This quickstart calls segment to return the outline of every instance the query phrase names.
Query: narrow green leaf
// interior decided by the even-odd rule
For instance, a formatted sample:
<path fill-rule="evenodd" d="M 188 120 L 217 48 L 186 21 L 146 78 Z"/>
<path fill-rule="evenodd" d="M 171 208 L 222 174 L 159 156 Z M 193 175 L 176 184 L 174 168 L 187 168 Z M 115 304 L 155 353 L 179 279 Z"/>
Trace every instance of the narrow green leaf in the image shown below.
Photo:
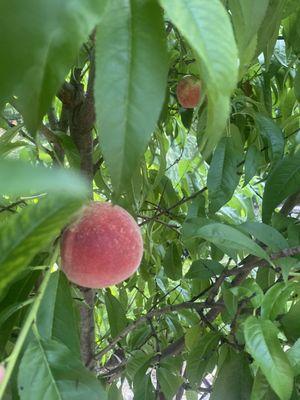
<path fill-rule="evenodd" d="M 297 301 L 290 309 L 280 320 L 284 334 L 285 334 L 288 340 L 292 341 L 296 341 L 300 336 L 300 317 L 299 319 L 300 311 L 300 301 Z"/>
<path fill-rule="evenodd" d="M 287 302 L 288 299 L 296 288 L 298 283 L 292 282 L 285 283 L 283 282 L 279 282 L 274 285 L 266 292 L 262 303 L 261 310 L 261 316 L 266 319 L 274 320 L 277 316 L 286 312 Z"/>
<path fill-rule="evenodd" d="M 81 206 L 82 202 L 78 200 L 71 200 L 65 196 L 61 197 L 43 199 L 36 205 L 27 206 L 17 215 L 11 217 L 4 225 L 0 225 L 0 292 L 14 279 L 22 272 L 38 251 L 48 245 L 53 239 L 59 235 L 60 231 L 70 218 L 73 213 Z"/>
<path fill-rule="evenodd" d="M 155 390 L 151 380 L 151 376 L 149 375 L 145 375 L 140 382 L 138 382 L 136 386 L 134 388 L 134 400 L 155 400 L 156 396 Z"/>
<path fill-rule="evenodd" d="M 102 6 L 95 0 L 87 0 L 84 4 L 79 0 L 67 0 L 63 2 L 56 0 L 46 0 L 42 2 L 31 0 L 21 3 L 17 0 L 0 3 L 0 13 L 2 20 L 0 27 L 0 48 L 5 55 L 0 66 L 0 103 L 15 95 L 17 96 L 21 111 L 27 126 L 31 131 L 36 130 L 43 116 L 49 108 L 53 97 L 57 92 L 74 61 L 81 45 L 86 40 L 94 27 L 98 23 Z M 30 57 L 27 55 L 30 48 Z"/>
<path fill-rule="evenodd" d="M 182 263 L 180 255 L 177 247 L 175 243 L 173 243 L 167 248 L 166 253 L 163 262 L 164 270 L 166 274 L 166 276 L 173 280 L 179 280 L 182 276 Z"/>
<path fill-rule="evenodd" d="M 269 258 L 266 252 L 258 245 L 252 240 L 238 230 L 231 226 L 219 223 L 211 223 L 206 225 L 205 225 L 196 230 L 195 235 L 203 238 L 219 247 L 219 246 L 232 249 L 238 251 L 245 251 L 249 253 L 268 260 Z"/>
<path fill-rule="evenodd" d="M 287 352 L 287 355 L 291 365 L 294 371 L 295 376 L 299 376 L 300 374 L 300 340 L 299 338 Z"/>
<path fill-rule="evenodd" d="M 251 399 L 249 400 L 278 400 L 278 395 L 277 397 L 271 388 L 267 380 L 263 374 L 259 368 L 256 374 L 251 394 Z"/>
<path fill-rule="evenodd" d="M 245 166 L 244 164 L 245 171 L 244 186 L 246 186 L 250 181 L 257 173 L 258 168 L 260 164 L 261 156 L 262 158 L 261 153 L 258 149 L 256 145 L 253 144 L 248 148 L 245 159 Z"/>
<path fill-rule="evenodd" d="M 74 197 L 81 197 L 87 194 L 88 191 L 85 179 L 81 176 L 70 170 L 55 168 L 48 168 L 41 166 L 35 166 L 20 160 L 0 160 L 0 195 L 11 195 L 15 196 L 20 195 L 29 195 L 33 193 L 49 192 L 58 194 L 65 193 Z M 10 179 L 6 179 L 9 175 Z"/>
<path fill-rule="evenodd" d="M 300 190 L 300 154 L 296 154 L 285 158 L 279 161 L 268 176 L 266 183 L 263 197 L 262 212 L 262 216 L 263 222 L 268 223 L 276 206 L 289 196 Z"/>
<path fill-rule="evenodd" d="M 232 350 L 230 350 L 227 355 L 218 372 L 217 377 L 214 383 L 212 393 L 210 397 L 211 400 L 248 400 L 250 396 L 253 380 L 246 355 L 242 353 L 236 353 Z"/>
<path fill-rule="evenodd" d="M 157 3 L 150 0 L 110 0 L 97 32 L 96 45 L 96 69 L 95 100 L 98 119 L 100 142 L 103 154 L 109 168 L 113 185 L 117 193 L 129 187 L 131 178 L 138 165 L 157 122 L 164 101 L 167 78 L 168 65 L 164 25 L 161 11 Z"/>
<path fill-rule="evenodd" d="M 75 354 L 80 355 L 79 328 L 77 311 L 73 302 L 70 285 L 63 273 L 59 271 L 52 273 L 36 317 L 36 323 L 39 333 L 43 339 L 52 339 L 57 340 L 63 343 Z"/>
<path fill-rule="evenodd" d="M 300 66 L 298 66 L 294 82 L 294 88 L 295 96 L 298 102 L 300 103 Z"/>
<path fill-rule="evenodd" d="M 257 38 L 257 32 L 260 27 L 268 7 L 269 0 L 229 0 L 228 4 L 231 14 L 236 39 L 239 52 L 240 68 L 242 72 L 248 67 L 251 62 L 256 50 Z"/>
<path fill-rule="evenodd" d="M 278 330 L 272 322 L 268 320 L 261 320 L 251 316 L 246 321 L 244 327 L 244 332 L 247 349 L 261 369 L 263 373 L 266 377 L 270 385 L 279 397 L 282 400 L 289 400 L 293 389 L 293 380 L 294 378 L 293 371 L 286 355 L 282 349 L 278 337 Z"/>
<path fill-rule="evenodd" d="M 224 268 L 223 265 L 216 261 L 208 259 L 207 260 L 203 259 L 204 260 L 197 260 L 192 263 L 190 268 L 186 275 L 185 274 L 185 278 L 190 279 L 208 279 L 217 275 L 221 274 Z"/>
<path fill-rule="evenodd" d="M 118 388 L 116 383 L 112 383 L 114 384 L 111 384 L 107 393 L 107 400 L 123 400 L 122 392 L 121 389 Z"/>
<path fill-rule="evenodd" d="M 253 237 L 266 245 L 273 251 L 278 251 L 289 247 L 287 240 L 274 228 L 268 225 L 262 223 L 256 222 L 252 222 L 249 221 L 237 226 L 242 232 L 251 234 Z"/>
<path fill-rule="evenodd" d="M 234 38 L 232 26 L 228 15 L 225 9 L 219 0 L 212 0 L 208 1 L 204 0 L 159 0 L 162 6 L 171 20 L 189 43 L 199 60 L 201 78 L 207 87 L 208 105 L 208 110 L 207 129 L 203 137 L 201 147 L 205 148 L 206 154 L 209 154 L 217 143 L 222 135 L 229 112 L 229 100 L 232 92 L 237 82 L 238 68 L 237 48 Z"/>
<path fill-rule="evenodd" d="M 238 174 L 238 164 L 241 160 L 241 155 L 234 146 L 231 138 L 226 137 L 221 139 L 216 148 L 213 155 L 212 162 L 211 162 L 207 177 L 207 184 L 210 202 L 209 207 L 211 212 L 216 212 L 225 204 L 230 200 L 239 182 L 240 177 Z"/>
<path fill-rule="evenodd" d="M 108 316 L 108 318 L 110 326 L 111 334 L 112 337 L 116 337 L 127 325 L 128 321 L 127 320 L 126 315 L 121 304 L 117 298 L 111 294 L 110 290 L 108 289 L 105 294 L 105 303 Z"/>
<path fill-rule="evenodd" d="M 166 368 L 160 367 L 157 372 L 157 378 L 163 393 L 167 399 L 172 399 L 175 394 L 176 394 L 179 387 L 183 382 L 183 378 Z"/>
<path fill-rule="evenodd" d="M 264 52 L 266 59 L 266 63 L 268 63 L 272 54 L 276 41 L 278 34 L 279 29 L 283 14 L 284 8 L 286 4 L 286 0 L 269 0 L 269 4 L 263 21 L 258 32 L 258 36 L 256 52 L 256 56 Z"/>
<path fill-rule="evenodd" d="M 277 161 L 283 157 L 284 149 L 284 137 L 282 131 L 278 125 L 270 118 L 260 114 L 256 114 L 255 119 L 259 131 L 262 137 L 267 141 L 269 153 L 273 162 Z"/>
<path fill-rule="evenodd" d="M 75 400 L 89 399 L 90 400 L 105 400 L 107 396 L 100 383 L 94 375 L 84 367 L 79 359 L 63 344 L 53 340 L 41 340 L 35 339 L 31 341 L 24 354 L 20 364 L 18 376 L 18 387 L 20 399 L 25 400 L 39 399 L 48 400 L 68 400 L 71 398 Z"/>
<path fill-rule="evenodd" d="M 202 331 L 195 343 L 189 352 L 187 360 L 187 365 L 186 370 L 187 376 L 192 385 L 196 384 L 202 380 L 203 376 L 207 371 L 207 367 L 212 356 L 216 351 L 218 343 L 220 339 L 219 335 L 212 332 L 207 333 L 203 334 Z"/>

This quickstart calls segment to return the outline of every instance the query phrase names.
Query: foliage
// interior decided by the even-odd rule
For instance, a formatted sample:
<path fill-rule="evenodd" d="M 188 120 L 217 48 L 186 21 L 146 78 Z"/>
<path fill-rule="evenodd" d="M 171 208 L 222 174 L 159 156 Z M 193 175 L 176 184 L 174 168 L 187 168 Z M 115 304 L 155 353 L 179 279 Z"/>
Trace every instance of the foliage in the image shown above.
<path fill-rule="evenodd" d="M 300 324 L 299 320 L 300 232 L 300 31 L 299 26 L 300 6 L 298 0 L 114 0 L 18 1 L 0 2 L 0 46 L 2 57 L 0 69 L 0 361 L 6 368 L 6 376 L 0 386 L 0 399 L 123 399 L 125 387 L 132 392 L 135 400 L 198 398 L 250 400 L 267 399 L 294 400 L 300 398 Z M 117 286 L 92 292 L 71 285 L 60 270 L 59 241 L 61 231 L 89 197 L 99 201 L 111 201 L 125 207 L 138 221 L 144 237 L 144 257 L 137 274 Z M 179 106 L 176 96 L 176 83 L 187 74 L 201 80 L 202 99 L 197 107 L 187 110 Z"/>

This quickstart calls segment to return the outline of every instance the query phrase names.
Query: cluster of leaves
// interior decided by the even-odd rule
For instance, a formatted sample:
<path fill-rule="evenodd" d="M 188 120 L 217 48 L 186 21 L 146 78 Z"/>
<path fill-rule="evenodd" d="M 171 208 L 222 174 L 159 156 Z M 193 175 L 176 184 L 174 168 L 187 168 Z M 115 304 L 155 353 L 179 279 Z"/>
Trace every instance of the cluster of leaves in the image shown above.
<path fill-rule="evenodd" d="M 297 400 L 300 395 L 300 300 L 300 226 L 299 222 L 300 164 L 300 34 L 299 26 L 300 5 L 298 0 L 107 0 L 25 1 L 12 0 L 0 3 L 0 48 L 4 56 L 0 65 L 0 359 L 7 368 L 4 382 L 0 386 L 0 399 L 122 399 L 122 388 L 129 385 L 136 399 L 196 399 L 210 395 L 211 400 L 264 399 Z M 88 197 L 91 189 L 95 200 L 116 202 L 128 209 L 138 220 L 143 232 L 145 248 L 142 264 L 137 274 L 119 286 L 95 292 L 95 333 L 93 374 L 81 363 L 80 322 L 78 310 L 83 302 L 83 293 L 70 285 L 57 267 L 60 263 L 57 247 L 60 232 Z M 202 80 L 203 97 L 197 109 L 187 110 L 179 107 L 175 94 L 177 81 L 188 73 Z M 82 170 L 88 182 L 78 173 Z"/>

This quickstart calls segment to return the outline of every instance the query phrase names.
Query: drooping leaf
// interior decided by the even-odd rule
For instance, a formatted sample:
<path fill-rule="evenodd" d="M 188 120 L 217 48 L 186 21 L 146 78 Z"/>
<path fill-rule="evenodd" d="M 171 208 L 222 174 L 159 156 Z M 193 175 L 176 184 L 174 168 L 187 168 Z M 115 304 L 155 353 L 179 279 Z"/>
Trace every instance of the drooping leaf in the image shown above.
<path fill-rule="evenodd" d="M 293 379 L 294 377 L 292 368 L 288 360 L 287 356 L 282 349 L 278 337 L 278 330 L 272 322 L 268 320 L 258 319 L 251 316 L 246 321 L 244 327 L 244 332 L 247 349 L 258 365 L 267 379 L 270 385 L 281 400 L 289 400 L 293 389 Z"/>
<path fill-rule="evenodd" d="M 35 339 L 30 342 L 24 354 L 19 368 L 18 379 L 18 387 L 20 399 L 23 400 L 42 399 L 47 400 L 68 400 L 71 398 L 75 400 L 89 399 L 93 400 L 106 399 L 106 394 L 97 378 L 83 366 L 79 358 L 72 353 L 70 349 L 61 343 L 53 340 L 45 340 Z"/>
<path fill-rule="evenodd" d="M 207 366 L 209 362 L 217 347 L 218 343 L 220 339 L 219 335 L 212 332 L 206 333 L 201 332 L 201 334 L 197 333 L 197 340 L 194 340 L 194 343 L 188 354 L 186 372 L 189 380 L 193 385 L 201 381 L 206 371 Z"/>
<path fill-rule="evenodd" d="M 134 400 L 155 400 L 156 395 L 155 394 L 155 390 L 151 380 L 151 376 L 149 375 L 144 375 L 143 379 L 141 381 L 136 384 L 134 392 Z"/>
<path fill-rule="evenodd" d="M 4 225 L 0 225 L 0 292 L 14 279 L 22 272 L 38 251 L 48 245 L 53 239 L 59 235 L 60 231 L 70 218 L 73 213 L 81 206 L 82 201 L 78 200 L 72 200 L 64 196 L 64 197 L 49 198 L 41 200 L 38 205 L 30 205 L 25 208 L 17 215 L 10 217 L 9 221 Z"/>
<path fill-rule="evenodd" d="M 252 222 L 248 221 L 240 225 L 237 226 L 242 232 L 246 233 L 250 233 L 253 237 L 266 245 L 273 251 L 278 251 L 289 247 L 287 240 L 280 234 L 277 230 L 270 226 L 262 223 L 256 222 Z"/>
<path fill-rule="evenodd" d="M 126 315 L 122 306 L 118 299 L 114 296 L 112 294 L 110 290 L 107 290 L 105 294 L 105 303 L 111 331 L 111 336 L 114 337 L 118 335 L 126 326 L 128 322 L 126 316 Z"/>
<path fill-rule="evenodd" d="M 164 269 L 167 276 L 168 277 L 173 280 L 178 280 L 181 278 L 182 274 L 182 263 L 180 255 L 177 248 L 176 244 L 172 243 L 167 249 L 163 262 Z"/>
<path fill-rule="evenodd" d="M 282 282 L 279 282 L 274 285 L 266 292 L 262 303 L 261 310 L 261 316 L 266 319 L 274 320 L 279 314 L 284 314 L 286 310 L 287 302 L 288 298 L 290 297 L 292 292 L 296 289 L 297 284 L 294 282 L 290 282 L 286 283 Z"/>
<path fill-rule="evenodd" d="M 96 45 L 96 69 L 95 98 L 96 110 L 98 117 L 99 133 L 101 148 L 110 172 L 113 186 L 116 192 L 120 192 L 129 186 L 131 178 L 138 165 L 157 122 L 164 100 L 168 66 L 164 27 L 162 13 L 156 2 L 149 0 L 110 0 L 97 32 Z"/>
<path fill-rule="evenodd" d="M 267 142 L 268 149 L 271 156 L 272 162 L 276 163 L 275 162 L 279 160 L 283 157 L 284 149 L 284 137 L 282 132 L 278 125 L 271 119 L 261 114 L 256 114 L 255 119 L 260 134 Z"/>
<path fill-rule="evenodd" d="M 300 310 L 300 301 L 297 301 L 290 309 L 280 320 L 282 327 L 284 333 L 288 339 L 288 340 L 293 341 L 297 340 L 300 336 L 300 320 L 299 316 Z"/>
<path fill-rule="evenodd" d="M 51 276 L 45 292 L 36 317 L 36 323 L 39 333 L 43 339 L 52 339 L 57 340 L 63 343 L 75 354 L 80 355 L 79 330 L 78 317 L 72 297 L 70 285 L 63 273 L 58 271 L 50 275 Z"/>
<path fill-rule="evenodd" d="M 250 396 L 253 378 L 252 377 L 247 358 L 244 353 L 236 353 L 231 350 L 228 353 L 217 374 L 217 377 L 214 383 L 211 396 L 211 400 L 248 400 Z"/>
<path fill-rule="evenodd" d="M 268 176 L 266 183 L 263 197 L 262 212 L 262 216 L 263 222 L 268 223 L 276 206 L 289 196 L 300 190 L 300 154 L 295 154 L 295 155 L 287 157 L 279 161 Z"/>
<path fill-rule="evenodd" d="M 262 23 L 258 32 L 257 40 L 256 57 L 263 52 L 265 56 L 267 65 L 269 63 L 277 38 L 279 29 L 283 14 L 285 5 L 286 5 L 286 0 L 269 0 L 269 4 Z"/>
<path fill-rule="evenodd" d="M 225 137 L 227 138 L 222 138 L 215 149 L 208 173 L 207 178 L 207 184 L 210 203 L 209 207 L 211 212 L 216 212 L 225 204 L 230 200 L 239 182 L 240 177 L 238 174 L 238 165 L 241 160 L 241 156 L 233 144 L 232 138 Z"/>
<path fill-rule="evenodd" d="M 17 0 L 13 0 L 8 3 L 0 2 L 0 14 L 2 18 L 0 29 L 0 48 L 5 55 L 0 66 L 0 104 L 13 95 L 17 96 L 21 111 L 27 126 L 31 131 L 35 131 L 40 123 L 43 116 L 50 107 L 52 99 L 58 90 L 74 61 L 79 49 L 99 20 L 103 6 L 95 0 L 88 0 L 84 4 L 79 0 L 67 0 L 62 3 L 58 0 L 49 0 L 41 2 L 34 0 L 29 0 L 22 4 Z M 27 52 L 30 48 L 30 58 Z"/>
<path fill-rule="evenodd" d="M 162 391 L 166 398 L 171 399 L 172 399 L 175 394 L 176 394 L 179 387 L 183 382 L 183 378 L 172 371 L 166 368 L 161 367 L 158 369 L 157 378 L 159 383 Z"/>
<path fill-rule="evenodd" d="M 190 279 L 208 279 L 215 276 L 220 274 L 223 270 L 224 269 L 223 265 L 218 262 L 214 260 L 206 259 L 208 260 L 202 259 L 201 260 L 197 260 L 192 263 L 190 268 L 186 275 L 185 274 L 185 278 Z"/>
<path fill-rule="evenodd" d="M 269 258 L 266 252 L 258 245 L 252 240 L 238 230 L 231 226 L 219 223 L 210 223 L 195 230 L 193 235 L 203 238 L 208 241 L 214 244 L 218 247 L 219 246 L 232 249 L 238 251 L 245 251 L 249 253 L 268 260 Z"/>
<path fill-rule="evenodd" d="M 253 385 L 251 393 L 251 396 L 250 400 L 278 400 L 278 398 L 271 388 L 266 378 L 263 374 L 259 368 L 255 376 Z"/>
<path fill-rule="evenodd" d="M 300 66 L 298 66 L 298 67 L 295 78 L 294 83 L 294 88 L 295 96 L 298 102 L 300 103 Z"/>
<path fill-rule="evenodd" d="M 205 0 L 160 0 L 160 3 L 173 23 L 188 42 L 199 59 L 200 71 L 200 77 L 205 83 L 207 89 L 208 103 L 207 129 L 202 139 L 201 147 L 205 150 L 206 154 L 210 153 L 221 137 L 225 126 L 229 111 L 229 99 L 237 81 L 238 70 L 237 49 L 234 37 L 231 23 L 225 9 L 219 0 L 210 0 L 209 2 Z"/>
<path fill-rule="evenodd" d="M 254 144 L 248 148 L 245 159 L 245 167 L 244 165 L 245 171 L 244 186 L 246 186 L 255 175 L 257 172 L 258 168 L 260 164 L 261 157 L 261 153 Z"/>
<path fill-rule="evenodd" d="M 236 39 L 239 52 L 240 68 L 243 71 L 252 60 L 255 53 L 257 42 L 257 34 L 266 12 L 270 0 L 229 0 L 228 4 L 231 14 Z"/>
<path fill-rule="evenodd" d="M 0 160 L 0 195 L 11 195 L 15 196 L 20 195 L 25 195 L 48 192 L 60 194 L 61 193 L 65 193 L 75 197 L 80 197 L 88 193 L 87 185 L 83 177 L 69 170 L 54 168 L 48 168 L 41 166 L 34 166 L 28 163 L 18 160 Z M 9 175 L 10 179 L 7 178 Z"/>

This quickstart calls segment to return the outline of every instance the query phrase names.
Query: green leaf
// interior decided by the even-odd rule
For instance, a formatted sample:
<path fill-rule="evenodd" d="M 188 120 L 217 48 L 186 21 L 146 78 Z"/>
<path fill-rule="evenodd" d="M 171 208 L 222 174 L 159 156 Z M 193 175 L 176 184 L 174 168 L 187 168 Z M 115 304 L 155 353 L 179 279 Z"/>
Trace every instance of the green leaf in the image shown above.
<path fill-rule="evenodd" d="M 253 144 L 248 148 L 245 159 L 245 166 L 244 164 L 245 172 L 244 185 L 245 187 L 256 174 L 259 166 L 260 166 L 261 156 L 262 158 L 261 153 L 257 148 L 257 146 Z"/>
<path fill-rule="evenodd" d="M 167 399 L 172 399 L 173 397 L 177 392 L 180 386 L 183 382 L 183 378 L 172 371 L 166 368 L 160 367 L 157 372 L 157 378 L 160 386 L 163 393 Z"/>
<path fill-rule="evenodd" d="M 299 338 L 287 352 L 287 355 L 291 365 L 294 371 L 295 376 L 299 376 L 300 374 L 300 340 Z"/>
<path fill-rule="evenodd" d="M 155 390 L 152 383 L 150 375 L 145 375 L 140 382 L 138 382 L 134 389 L 134 400 L 155 400 L 156 396 L 155 394 Z"/>
<path fill-rule="evenodd" d="M 269 153 L 273 162 L 276 162 L 283 157 L 284 151 L 284 137 L 282 131 L 278 125 L 270 118 L 260 114 L 256 114 L 255 119 L 258 129 L 262 137 L 267 141 L 268 145 Z"/>
<path fill-rule="evenodd" d="M 112 338 L 113 337 L 115 337 L 127 326 L 128 322 L 122 305 L 116 297 L 112 295 L 110 290 L 108 289 L 105 294 L 105 302 L 110 328 Z"/>
<path fill-rule="evenodd" d="M 88 193 L 87 185 L 85 179 L 81 176 L 70 170 L 55 168 L 48 168 L 41 166 L 34 166 L 28 163 L 18 160 L 0 160 L 0 195 L 11 195 L 15 196 L 20 195 L 27 195 L 40 192 L 48 192 L 60 194 L 64 194 L 65 193 L 74 197 L 82 197 Z M 8 175 L 12 178 L 7 179 Z"/>
<path fill-rule="evenodd" d="M 279 161 L 270 173 L 265 184 L 262 207 L 262 216 L 263 222 L 268 223 L 276 206 L 289 196 L 300 190 L 300 154 L 295 154 L 295 155 L 287 157 Z"/>
<path fill-rule="evenodd" d="M 297 283 L 293 282 L 283 283 L 285 282 L 279 282 L 274 285 L 266 292 L 262 303 L 261 310 L 261 316 L 266 319 L 274 320 L 278 315 L 285 313 L 287 304 L 286 304 L 288 299 L 291 295 L 291 294 L 296 288 Z"/>
<path fill-rule="evenodd" d="M 68 281 L 62 272 L 58 271 L 56 272 L 52 273 L 36 317 L 36 323 L 39 333 L 43 339 L 52 339 L 57 340 L 63 343 L 75 354 L 80 355 L 79 328 L 77 311 L 73 302 L 70 285 Z"/>
<path fill-rule="evenodd" d="M 14 305 L 26 302 L 31 291 L 41 271 L 24 271 L 24 274 L 20 275 L 18 280 L 15 283 L 11 285 L 1 300 L 0 305 L 1 315 L 5 314 L 7 310 L 11 310 Z M 3 354 L 6 345 L 12 331 L 14 327 L 18 325 L 19 318 L 22 311 L 18 311 L 5 320 L 4 325 L 0 325 L 0 354 Z"/>
<path fill-rule="evenodd" d="M 295 96 L 298 102 L 300 103 L 300 66 L 298 66 L 294 82 L 294 88 Z"/>
<path fill-rule="evenodd" d="M 167 277 L 173 280 L 179 280 L 182 276 L 182 263 L 180 255 L 178 251 L 178 249 L 175 243 L 173 243 L 167 248 L 166 253 L 163 262 L 164 270 L 166 274 Z"/>
<path fill-rule="evenodd" d="M 209 207 L 211 212 L 216 212 L 225 204 L 230 200 L 239 182 L 240 177 L 238 174 L 238 164 L 241 160 L 241 155 L 234 146 L 231 138 L 225 137 L 219 142 L 216 149 L 215 149 L 208 173 L 207 178 L 207 184 L 210 203 Z"/>
<path fill-rule="evenodd" d="M 201 260 L 201 259 L 193 262 L 189 270 L 185 276 L 185 278 L 190 279 L 208 279 L 217 275 L 221 274 L 224 268 L 223 265 L 216 261 L 208 259 L 206 260 Z"/>
<path fill-rule="evenodd" d="M 46 0 L 42 2 L 31 0 L 21 3 L 17 0 L 12 0 L 9 4 L 5 2 L 0 2 L 0 14 L 2 18 L 0 29 L 0 48 L 5 55 L 0 66 L 0 103 L 15 95 L 17 96 L 21 111 L 27 126 L 31 131 L 36 130 L 41 121 L 43 116 L 50 107 L 52 99 L 58 90 L 74 61 L 81 45 L 86 40 L 94 27 L 98 23 L 102 6 L 95 0 L 87 0 L 84 4 L 79 0 L 67 0 L 63 2 L 56 0 Z M 27 52 L 30 48 L 30 58 Z"/>
<path fill-rule="evenodd" d="M 212 393 L 210 397 L 211 400 L 248 400 L 250 396 L 253 378 L 252 377 L 248 361 L 245 354 L 241 353 L 236 353 L 231 350 L 228 353 L 217 374 L 217 377 L 214 383 Z"/>
<path fill-rule="evenodd" d="M 258 32 L 258 36 L 256 52 L 256 56 L 264 52 L 267 64 L 268 64 L 272 54 L 277 38 L 279 29 L 283 14 L 284 8 L 286 4 L 286 0 L 269 0 L 269 5 L 267 10 L 263 21 Z"/>
<path fill-rule="evenodd" d="M 257 41 L 257 34 L 266 12 L 270 0 L 229 0 L 228 4 L 231 14 L 236 39 L 239 52 L 240 66 L 240 70 L 247 68 L 255 53 Z"/>
<path fill-rule="evenodd" d="M 117 387 L 116 383 L 112 383 L 114 384 L 111 384 L 107 393 L 107 400 L 123 400 L 123 398 L 121 390 Z"/>
<path fill-rule="evenodd" d="M 249 221 L 237 226 L 242 232 L 251 234 L 253 237 L 266 245 L 273 251 L 277 251 L 290 247 L 287 241 L 277 230 L 270 226 L 262 223 L 256 222 L 252 222 Z"/>
<path fill-rule="evenodd" d="M 267 379 L 270 385 L 281 400 L 289 400 L 293 389 L 293 371 L 286 355 L 282 349 L 278 337 L 278 331 L 271 321 L 259 319 L 252 316 L 246 320 L 244 327 L 244 332 L 247 349 L 258 365 Z"/>
<path fill-rule="evenodd" d="M 253 386 L 251 394 L 251 400 L 278 400 L 278 398 L 273 391 L 268 383 L 268 382 L 263 374 L 259 368 L 258 370 L 255 377 Z"/>
<path fill-rule="evenodd" d="M 288 340 L 293 341 L 297 340 L 300 336 L 300 317 L 299 319 L 300 311 L 300 301 L 297 301 L 290 309 L 280 320 L 282 327 L 282 329 Z"/>
<path fill-rule="evenodd" d="M 160 0 L 161 5 L 165 10 L 167 15 L 188 42 L 199 59 L 200 75 L 207 88 L 208 106 L 207 129 L 202 139 L 201 146 L 208 155 L 217 143 L 222 135 L 229 112 L 229 102 L 231 94 L 237 83 L 238 67 L 237 47 L 234 38 L 232 26 L 228 15 L 225 9 L 219 0 L 175 0 L 171 1 L 167 0 Z"/>
<path fill-rule="evenodd" d="M 219 246 L 229 248 L 238 251 L 245 251 L 258 257 L 268 260 L 269 258 L 266 252 L 258 245 L 252 240 L 242 233 L 239 230 L 227 225 L 219 223 L 210 223 L 195 230 L 194 235 L 195 236 L 201 237 L 219 247 Z"/>
<path fill-rule="evenodd" d="M 85 398 L 91 400 L 105 400 L 107 397 L 100 383 L 93 374 L 84 367 L 79 359 L 63 344 L 53 340 L 42 340 L 34 339 L 28 346 L 24 354 L 19 368 L 18 381 L 19 396 L 21 400 L 43 399 L 44 400 L 68 400 L 71 398 L 74 400 L 81 400 Z"/>
<path fill-rule="evenodd" d="M 187 376 L 191 384 L 196 384 L 201 381 L 203 376 L 207 371 L 207 367 L 209 363 L 212 356 L 216 351 L 220 338 L 217 334 L 212 332 L 206 333 L 201 333 L 196 341 L 193 339 L 195 343 L 190 350 L 187 359 L 187 365 L 186 370 Z"/>
<path fill-rule="evenodd" d="M 141 350 L 137 350 L 139 351 L 134 352 L 130 358 L 126 368 L 126 373 L 129 378 L 133 381 L 135 380 L 135 377 L 145 376 L 147 370 L 148 370 L 150 363 L 151 359 L 153 356 L 153 354 L 146 354 Z"/>
<path fill-rule="evenodd" d="M 161 11 L 157 4 L 151 0 L 110 0 L 97 32 L 96 45 L 96 69 L 95 98 L 96 110 L 98 117 L 99 135 L 102 151 L 110 172 L 113 186 L 117 193 L 128 188 L 132 176 L 138 166 L 160 114 L 164 99 L 167 80 L 168 63 L 163 19 Z"/>
<path fill-rule="evenodd" d="M 36 205 L 27 206 L 18 214 L 11 217 L 4 225 L 0 225 L 0 292 L 25 269 L 28 264 L 37 252 L 47 246 L 55 238 L 59 235 L 60 231 L 67 223 L 74 212 L 81 206 L 82 202 L 78 200 L 71 200 L 65 196 L 63 197 L 51 198 L 43 199 Z"/>

